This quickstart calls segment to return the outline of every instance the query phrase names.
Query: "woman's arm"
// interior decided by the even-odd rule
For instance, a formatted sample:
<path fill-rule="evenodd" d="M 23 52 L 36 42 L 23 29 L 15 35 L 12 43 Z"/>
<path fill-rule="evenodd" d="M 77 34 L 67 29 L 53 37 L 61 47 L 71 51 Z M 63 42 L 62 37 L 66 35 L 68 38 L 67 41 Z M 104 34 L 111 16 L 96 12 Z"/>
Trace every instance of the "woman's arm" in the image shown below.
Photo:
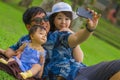
<path fill-rule="evenodd" d="M 82 49 L 81 50 L 80 45 L 78 45 L 74 48 L 73 49 L 73 53 L 72 51 L 73 57 L 74 58 L 76 62 L 83 62 L 84 55 Z M 67 28 L 63 28 L 59 31 L 67 31 L 73 33 L 74 33 L 71 29 Z"/>
<path fill-rule="evenodd" d="M 75 60 L 75 61 L 79 62 L 83 62 L 84 55 L 82 49 L 81 50 L 80 45 L 77 45 L 73 50 L 73 57 Z"/>
<path fill-rule="evenodd" d="M 75 33 L 71 34 L 68 38 L 68 42 L 70 47 L 74 47 L 81 43 L 87 39 L 88 39 L 89 36 L 93 33 L 92 30 L 95 30 L 98 23 L 98 21 L 100 17 L 100 15 L 99 15 L 95 12 L 93 12 L 93 19 L 92 20 L 88 19 L 86 28 L 82 29 Z"/>

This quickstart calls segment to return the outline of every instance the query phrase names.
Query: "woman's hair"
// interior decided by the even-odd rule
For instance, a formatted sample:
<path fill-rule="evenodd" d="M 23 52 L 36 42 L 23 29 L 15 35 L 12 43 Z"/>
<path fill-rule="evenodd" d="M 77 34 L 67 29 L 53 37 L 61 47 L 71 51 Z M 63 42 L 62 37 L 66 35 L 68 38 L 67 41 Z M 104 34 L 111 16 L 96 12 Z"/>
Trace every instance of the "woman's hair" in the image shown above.
<path fill-rule="evenodd" d="M 56 25 L 55 27 L 54 20 L 55 18 L 59 12 L 57 13 L 52 14 L 49 18 L 50 26 L 50 31 L 55 31 L 56 29 Z M 62 11 L 62 13 L 66 16 L 70 18 L 70 20 L 72 20 L 72 16 L 73 17 L 71 12 L 66 11 Z"/>

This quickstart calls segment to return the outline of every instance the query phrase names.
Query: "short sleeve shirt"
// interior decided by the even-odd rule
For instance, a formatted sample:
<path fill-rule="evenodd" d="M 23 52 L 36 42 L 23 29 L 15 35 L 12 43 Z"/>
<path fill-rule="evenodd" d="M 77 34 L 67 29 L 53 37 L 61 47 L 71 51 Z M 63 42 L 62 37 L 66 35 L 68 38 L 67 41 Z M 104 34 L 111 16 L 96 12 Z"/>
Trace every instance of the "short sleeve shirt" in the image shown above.
<path fill-rule="evenodd" d="M 30 40 L 30 39 L 29 35 L 24 35 L 26 36 L 21 37 L 17 43 L 9 47 L 10 48 L 15 51 L 20 47 L 23 43 L 31 41 Z"/>
<path fill-rule="evenodd" d="M 56 31 L 54 32 L 50 32 L 48 35 L 47 43 L 43 46 L 46 48 L 46 49 L 48 53 L 47 63 L 46 64 L 48 65 L 45 65 L 45 69 L 46 73 L 45 71 L 46 74 L 46 76 L 49 71 L 56 75 L 65 77 L 65 78 L 69 75 L 70 69 L 70 63 L 71 59 L 73 59 L 71 54 L 72 52 L 72 48 L 70 48 L 68 42 L 68 38 L 71 33 L 65 31 L 63 32 Z"/>

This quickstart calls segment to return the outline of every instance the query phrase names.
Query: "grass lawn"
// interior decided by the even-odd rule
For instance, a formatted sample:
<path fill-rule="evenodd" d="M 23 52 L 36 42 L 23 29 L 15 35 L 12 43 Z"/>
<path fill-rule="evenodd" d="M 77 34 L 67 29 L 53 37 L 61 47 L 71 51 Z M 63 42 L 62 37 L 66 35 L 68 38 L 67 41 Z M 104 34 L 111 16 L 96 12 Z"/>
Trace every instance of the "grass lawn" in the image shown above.
<path fill-rule="evenodd" d="M 101 40 L 94 36 L 91 36 L 88 40 L 81 44 L 81 47 L 84 53 L 84 62 L 85 64 L 90 65 L 98 63 L 98 62 L 111 60 L 118 59 L 120 58 L 120 50 L 118 49 L 117 49 L 109 44 Z"/>
<path fill-rule="evenodd" d="M 22 35 L 27 34 L 27 32 L 25 26 L 22 21 L 22 16 L 23 12 L 10 6 L 10 5 L 5 4 L 0 1 L 0 7 L 1 5 L 0 10 L 0 48 L 6 49 L 7 48 L 11 45 L 18 41 L 18 40 Z M 118 59 L 119 59 L 120 54 L 120 50 L 101 40 L 94 36 L 91 36 L 88 40 L 81 44 L 81 47 L 84 53 L 84 63 L 88 65 L 96 64 L 97 63 L 103 61 Z M 15 80 L 15 79 L 2 71 L 0 71 L 0 79 L 5 80 L 7 80 L 9 77 L 9 80 Z M 103 22 L 101 23 L 110 24 L 107 22 L 103 21 L 103 19 L 101 19 L 99 23 L 100 23 Z M 102 25 L 103 27 L 107 27 L 101 24 L 97 26 L 100 27 Z"/>
<path fill-rule="evenodd" d="M 0 8 L 1 11 L 0 12 L 1 16 L 0 14 L 0 47 L 5 49 L 10 45 L 11 45 L 17 41 L 20 37 L 21 36 L 25 34 L 27 33 L 25 32 L 27 32 L 25 27 L 22 21 L 22 15 L 23 13 L 22 12 L 18 10 L 13 8 L 13 7 L 7 5 L 0 2 L 1 7 Z"/>

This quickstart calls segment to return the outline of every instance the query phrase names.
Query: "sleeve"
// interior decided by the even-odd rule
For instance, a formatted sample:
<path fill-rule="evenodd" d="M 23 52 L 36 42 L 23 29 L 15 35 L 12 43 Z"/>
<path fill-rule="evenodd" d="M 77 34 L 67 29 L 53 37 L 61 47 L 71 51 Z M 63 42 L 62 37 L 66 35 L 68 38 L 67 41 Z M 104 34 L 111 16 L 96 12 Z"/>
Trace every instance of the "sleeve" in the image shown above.
<path fill-rule="evenodd" d="M 10 48 L 15 51 L 25 42 L 31 41 L 30 40 L 28 36 L 24 36 L 22 37 L 21 37 L 17 43 L 9 47 Z"/>
<path fill-rule="evenodd" d="M 10 48 L 15 51 L 22 45 L 21 41 L 22 43 L 21 39 L 22 40 L 21 38 L 17 43 L 9 47 Z"/>
<path fill-rule="evenodd" d="M 69 47 L 68 38 L 71 33 L 69 32 L 61 32 L 61 34 L 59 36 L 59 40 L 57 40 L 61 42 L 58 42 L 65 46 L 68 47 Z"/>

